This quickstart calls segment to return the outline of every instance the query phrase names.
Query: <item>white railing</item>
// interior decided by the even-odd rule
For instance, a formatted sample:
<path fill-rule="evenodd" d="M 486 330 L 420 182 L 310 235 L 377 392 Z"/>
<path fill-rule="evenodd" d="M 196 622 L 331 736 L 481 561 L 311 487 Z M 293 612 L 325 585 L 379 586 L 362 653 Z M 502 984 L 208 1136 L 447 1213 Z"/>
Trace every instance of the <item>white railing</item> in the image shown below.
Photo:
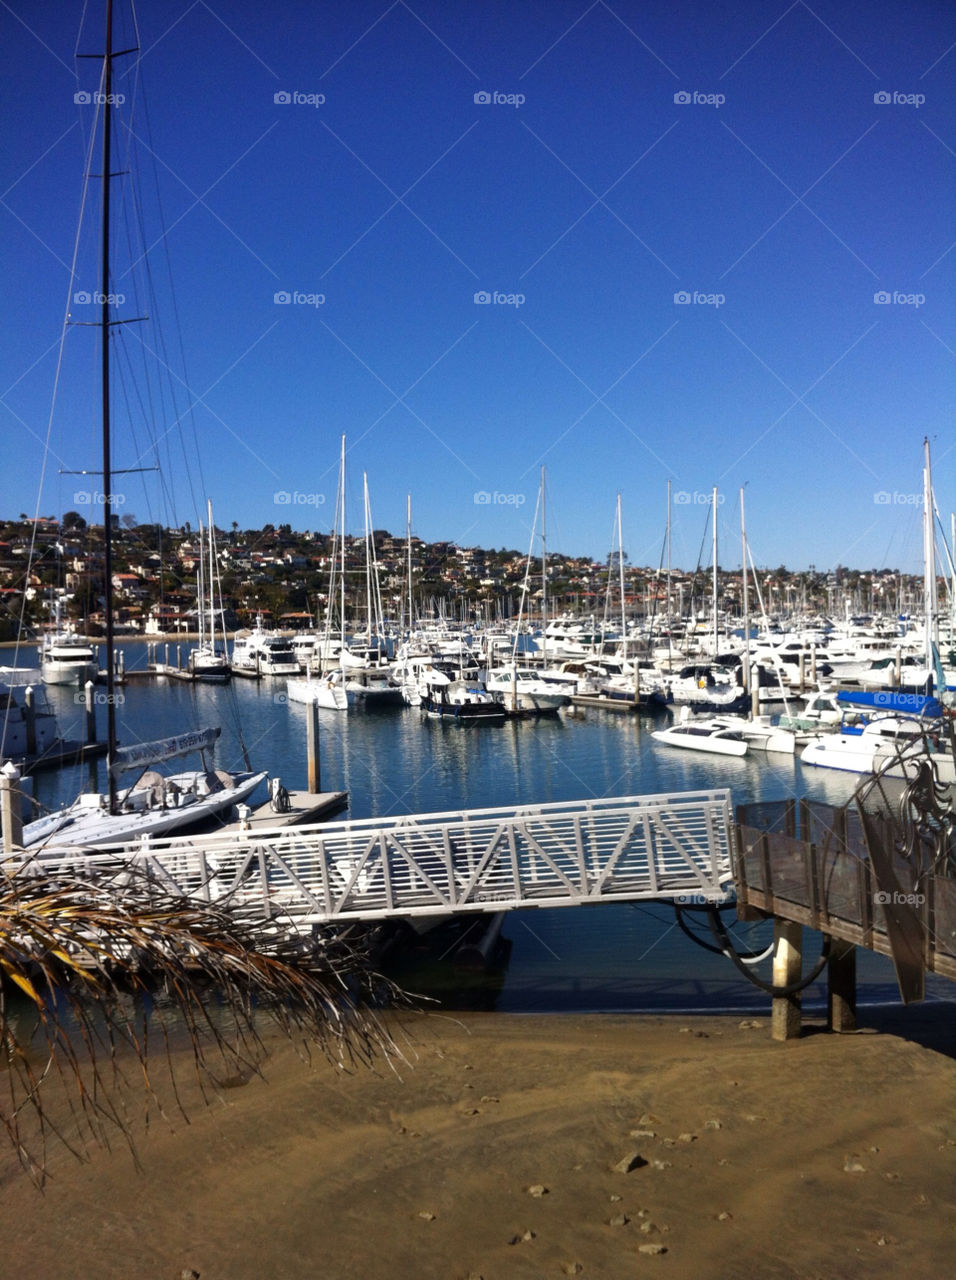
<path fill-rule="evenodd" d="M 105 846 L 96 852 L 52 848 L 25 863 L 56 875 L 114 877 L 117 884 L 132 873 L 148 877 L 170 891 L 242 908 L 304 927 L 336 921 L 580 905 L 599 902 L 696 897 L 709 901 L 724 901 L 731 881 L 732 824 L 729 790 L 706 791 L 418 815 L 142 840 L 141 844 Z"/>

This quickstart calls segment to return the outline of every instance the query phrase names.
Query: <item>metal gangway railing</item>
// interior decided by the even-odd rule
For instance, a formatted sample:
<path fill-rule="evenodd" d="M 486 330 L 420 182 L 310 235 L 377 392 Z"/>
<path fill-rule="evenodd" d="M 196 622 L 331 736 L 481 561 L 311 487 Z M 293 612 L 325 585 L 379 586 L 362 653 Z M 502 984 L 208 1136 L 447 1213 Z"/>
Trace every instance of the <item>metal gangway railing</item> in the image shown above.
<path fill-rule="evenodd" d="M 302 929 L 330 922 L 583 905 L 603 902 L 685 898 L 724 902 L 732 885 L 733 828 L 729 790 L 714 790 L 391 817 L 164 838 L 143 838 L 138 844 L 104 846 L 98 850 L 49 849 L 25 859 L 24 871 L 39 867 L 55 878 L 96 875 L 98 882 L 121 885 L 125 876 L 145 877 L 166 891 L 242 908 Z"/>

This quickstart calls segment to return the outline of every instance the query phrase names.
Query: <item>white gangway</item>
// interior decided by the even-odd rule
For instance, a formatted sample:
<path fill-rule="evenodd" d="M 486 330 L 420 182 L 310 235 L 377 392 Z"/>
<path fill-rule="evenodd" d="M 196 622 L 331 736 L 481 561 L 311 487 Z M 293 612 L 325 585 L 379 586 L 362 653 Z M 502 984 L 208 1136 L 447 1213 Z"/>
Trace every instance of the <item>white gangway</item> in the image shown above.
<path fill-rule="evenodd" d="M 95 873 L 100 884 L 137 874 L 168 892 L 201 898 L 300 930 L 335 922 L 555 907 L 642 900 L 726 901 L 732 886 L 733 823 L 728 789 L 414 815 L 143 840 L 139 844 L 105 846 L 97 852 L 47 848 L 24 858 L 22 870 L 74 878 Z"/>

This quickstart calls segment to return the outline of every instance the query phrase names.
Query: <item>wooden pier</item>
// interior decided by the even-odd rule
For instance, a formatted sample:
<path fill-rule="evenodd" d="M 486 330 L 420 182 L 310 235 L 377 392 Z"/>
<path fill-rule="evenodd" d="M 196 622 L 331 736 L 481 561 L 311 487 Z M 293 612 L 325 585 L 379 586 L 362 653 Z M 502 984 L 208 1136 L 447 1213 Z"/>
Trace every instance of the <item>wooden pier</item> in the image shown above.
<path fill-rule="evenodd" d="M 934 844 L 945 855 L 941 842 L 947 838 L 946 816 L 935 797 L 922 815 L 912 786 L 898 803 L 915 810 L 903 822 L 869 802 L 837 808 L 803 799 L 741 806 L 737 812 L 734 876 L 739 919 L 773 918 L 775 930 L 774 985 L 793 989 L 800 982 L 803 926 L 820 931 L 829 942 L 829 1025 L 834 1031 L 855 1029 L 855 947 L 861 947 L 891 957 L 904 1003 L 923 999 L 927 971 L 956 981 L 956 878 L 942 873 L 945 856 L 927 860 L 927 852 Z M 792 989 L 788 995 L 775 997 L 772 1021 L 774 1038 L 788 1039 L 800 1034 L 800 995 Z"/>

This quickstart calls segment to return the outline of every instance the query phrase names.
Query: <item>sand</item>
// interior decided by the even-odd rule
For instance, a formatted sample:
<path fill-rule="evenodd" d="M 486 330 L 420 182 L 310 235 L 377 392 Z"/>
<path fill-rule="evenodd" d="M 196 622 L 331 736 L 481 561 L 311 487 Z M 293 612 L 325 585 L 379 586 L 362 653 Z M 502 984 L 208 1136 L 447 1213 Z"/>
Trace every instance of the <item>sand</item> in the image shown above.
<path fill-rule="evenodd" d="M 845 1037 L 812 1030 L 786 1045 L 770 1041 L 768 1019 L 593 1016 L 432 1015 L 411 1021 L 418 1061 L 400 1072 L 340 1074 L 322 1062 L 305 1065 L 285 1042 L 275 1041 L 262 1078 L 224 1090 L 190 1119 L 155 1123 L 139 1141 L 140 1172 L 125 1149 L 95 1150 L 85 1165 L 57 1153 L 43 1194 L 3 1159 L 4 1274 L 22 1280 L 121 1277 L 125 1280 L 175 1280 L 195 1272 L 204 1280 L 376 1280 L 380 1277 L 505 1280 L 547 1276 L 740 1278 L 941 1277 L 952 1274 L 956 1251 L 956 1040 L 952 1005 L 879 1014 L 875 1029 Z"/>

